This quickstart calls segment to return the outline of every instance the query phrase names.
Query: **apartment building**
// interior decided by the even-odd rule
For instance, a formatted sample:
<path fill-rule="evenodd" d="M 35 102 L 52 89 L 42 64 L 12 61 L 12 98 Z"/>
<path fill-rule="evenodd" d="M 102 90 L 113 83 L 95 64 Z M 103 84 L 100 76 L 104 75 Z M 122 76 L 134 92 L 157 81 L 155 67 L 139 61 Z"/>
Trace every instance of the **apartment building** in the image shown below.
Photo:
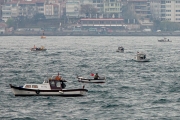
<path fill-rule="evenodd" d="M 150 9 L 153 19 L 158 20 L 162 19 L 161 18 L 161 0 L 151 0 L 150 3 Z"/>
<path fill-rule="evenodd" d="M 80 14 L 81 6 L 80 1 L 76 0 L 68 0 L 66 3 L 66 16 L 69 18 L 79 18 L 79 17 L 81 13 Z"/>
<path fill-rule="evenodd" d="M 129 0 L 127 1 L 130 6 L 131 6 L 131 10 L 134 11 L 134 15 L 135 14 L 138 21 L 142 26 L 147 26 L 145 27 L 152 26 L 153 24 L 153 23 L 150 18 L 151 18 L 150 4 L 149 0 Z"/>
<path fill-rule="evenodd" d="M 18 2 L 19 10 L 19 16 L 23 16 L 28 18 L 32 18 L 37 12 L 36 5 L 36 0 L 23 0 Z"/>
<path fill-rule="evenodd" d="M 9 18 L 16 17 L 19 15 L 19 10 L 18 3 L 20 2 L 16 1 L 11 1 L 13 2 L 8 2 L 3 5 L 2 6 L 2 20 L 4 20 L 6 22 Z"/>
<path fill-rule="evenodd" d="M 173 22 L 180 22 L 180 0 L 161 0 L 161 20 L 163 21 L 165 20 Z"/>
<path fill-rule="evenodd" d="M 150 9 L 150 4 L 148 0 L 128 0 L 128 4 L 131 6 L 132 11 L 134 11 L 137 16 L 143 18 L 149 18 L 150 14 L 151 16 Z"/>
<path fill-rule="evenodd" d="M 60 4 L 58 0 L 47 0 L 49 1 L 46 0 L 45 4 L 44 5 L 44 14 L 47 19 L 49 19 L 60 18 L 61 14 L 60 9 Z"/>
<path fill-rule="evenodd" d="M 163 21 L 178 22 L 180 22 L 180 0 L 151 0 L 150 2 L 151 12 L 154 19 L 157 19 Z"/>
<path fill-rule="evenodd" d="M 36 0 L 37 13 L 44 14 L 44 8 L 45 0 L 38 0 L 37 2 Z"/>
<path fill-rule="evenodd" d="M 56 3 L 52 4 L 45 4 L 44 7 L 44 14 L 47 19 L 60 18 L 60 4 L 58 3 L 54 4 Z"/>
<path fill-rule="evenodd" d="M 104 3 L 104 14 L 108 15 L 107 16 L 107 18 L 120 18 L 122 13 L 121 8 L 121 1 L 119 0 L 105 0 Z"/>

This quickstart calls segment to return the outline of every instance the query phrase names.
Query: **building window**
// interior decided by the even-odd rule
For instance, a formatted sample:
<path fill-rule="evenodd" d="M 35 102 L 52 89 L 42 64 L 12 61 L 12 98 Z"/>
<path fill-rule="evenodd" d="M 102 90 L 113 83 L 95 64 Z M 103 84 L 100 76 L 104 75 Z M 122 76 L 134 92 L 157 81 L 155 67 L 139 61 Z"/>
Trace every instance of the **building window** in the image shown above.
<path fill-rule="evenodd" d="M 115 2 L 115 0 L 110 0 L 110 2 Z"/>
<path fill-rule="evenodd" d="M 51 86 L 55 86 L 55 82 L 53 81 L 50 82 Z"/>
<path fill-rule="evenodd" d="M 32 85 L 32 88 L 38 88 L 38 86 L 36 85 Z"/>
<path fill-rule="evenodd" d="M 166 10 L 166 12 L 171 12 L 171 10 Z"/>
<path fill-rule="evenodd" d="M 31 88 L 31 85 L 26 85 L 25 88 Z"/>
<path fill-rule="evenodd" d="M 59 81 L 56 82 L 56 87 L 61 87 L 61 85 Z"/>

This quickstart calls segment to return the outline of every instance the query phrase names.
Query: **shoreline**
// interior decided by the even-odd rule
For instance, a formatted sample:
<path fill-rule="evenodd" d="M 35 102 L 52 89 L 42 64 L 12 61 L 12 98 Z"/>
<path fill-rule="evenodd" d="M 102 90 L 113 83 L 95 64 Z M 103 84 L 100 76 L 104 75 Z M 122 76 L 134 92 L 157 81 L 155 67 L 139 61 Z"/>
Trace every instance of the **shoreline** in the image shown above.
<path fill-rule="evenodd" d="M 107 33 L 103 33 L 97 34 L 99 33 L 83 32 L 45 32 L 45 36 L 162 36 L 160 37 L 165 36 L 180 36 L 180 32 L 121 32 Z M 0 34 L 0 36 L 41 36 L 43 35 L 39 33 L 41 32 L 13 32 L 15 33 L 10 33 Z"/>

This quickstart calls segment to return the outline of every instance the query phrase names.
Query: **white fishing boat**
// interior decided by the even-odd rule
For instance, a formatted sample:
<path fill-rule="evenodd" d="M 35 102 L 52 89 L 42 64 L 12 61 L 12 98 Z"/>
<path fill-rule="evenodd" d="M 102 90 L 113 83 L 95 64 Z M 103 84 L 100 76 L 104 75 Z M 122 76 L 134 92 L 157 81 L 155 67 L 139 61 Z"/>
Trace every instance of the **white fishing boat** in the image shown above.
<path fill-rule="evenodd" d="M 124 52 L 124 48 L 121 46 L 122 47 L 117 47 L 119 48 L 115 51 L 118 52 Z"/>
<path fill-rule="evenodd" d="M 145 54 L 141 52 L 142 53 L 137 52 L 137 53 L 133 60 L 139 62 L 149 62 L 151 60 L 146 58 L 146 54 Z"/>
<path fill-rule="evenodd" d="M 164 38 L 163 39 L 159 39 L 158 42 L 173 42 L 169 40 L 170 39 Z"/>
<path fill-rule="evenodd" d="M 106 81 L 106 77 L 102 76 L 103 77 L 98 77 L 97 79 L 91 78 L 86 78 L 78 76 L 77 77 L 79 82 L 86 83 L 105 83 Z"/>
<path fill-rule="evenodd" d="M 89 91 L 86 89 L 84 89 L 84 85 L 82 88 L 76 89 L 66 89 L 66 86 L 64 82 L 66 82 L 66 80 L 57 80 L 56 77 L 58 76 L 53 76 L 49 79 L 46 78 L 42 84 L 26 84 L 22 86 L 20 86 L 18 87 L 11 84 L 10 85 L 11 89 L 15 96 L 60 96 L 71 97 L 82 96 L 87 95 L 85 94 Z"/>

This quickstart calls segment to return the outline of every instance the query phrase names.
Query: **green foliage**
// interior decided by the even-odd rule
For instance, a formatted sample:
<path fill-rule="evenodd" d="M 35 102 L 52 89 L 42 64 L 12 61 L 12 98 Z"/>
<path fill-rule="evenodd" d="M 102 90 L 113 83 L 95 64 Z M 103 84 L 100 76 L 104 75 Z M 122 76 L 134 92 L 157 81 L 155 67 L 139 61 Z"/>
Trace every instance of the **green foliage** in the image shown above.
<path fill-rule="evenodd" d="M 40 14 L 35 14 L 33 17 L 34 20 L 41 20 L 46 19 L 44 15 L 45 14 L 42 14 L 38 13 Z"/>
<path fill-rule="evenodd" d="M 165 21 L 163 22 L 161 22 L 160 25 L 159 25 L 161 30 L 164 31 L 171 31 L 180 30 L 180 24 L 178 23 L 171 22 Z"/>
<path fill-rule="evenodd" d="M 10 18 L 6 21 L 6 23 L 8 26 L 9 27 L 14 27 L 15 26 L 15 22 L 14 19 Z"/>
<path fill-rule="evenodd" d="M 159 20 L 154 20 L 153 23 L 154 23 L 153 26 L 154 30 L 158 30 L 162 28 L 160 28 L 161 21 Z"/>
<path fill-rule="evenodd" d="M 84 4 L 86 5 L 81 5 L 81 13 L 86 14 L 86 16 L 89 16 L 90 14 L 93 15 L 97 14 L 97 10 L 93 5 L 89 4 Z"/>
<path fill-rule="evenodd" d="M 126 5 L 127 6 L 123 6 L 122 9 L 122 17 L 125 19 L 135 19 L 136 17 L 134 13 L 130 8 L 130 6 Z"/>

